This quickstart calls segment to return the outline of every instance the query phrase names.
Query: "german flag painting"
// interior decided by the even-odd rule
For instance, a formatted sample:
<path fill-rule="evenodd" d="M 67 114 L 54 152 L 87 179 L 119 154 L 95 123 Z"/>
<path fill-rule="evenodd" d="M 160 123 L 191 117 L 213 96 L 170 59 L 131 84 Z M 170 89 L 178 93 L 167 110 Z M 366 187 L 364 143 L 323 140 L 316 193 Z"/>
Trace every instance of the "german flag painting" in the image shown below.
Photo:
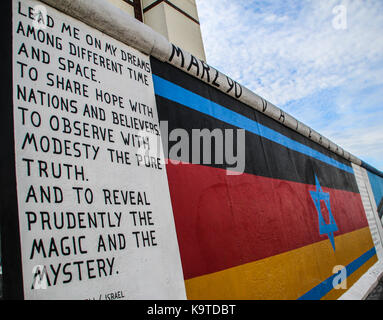
<path fill-rule="evenodd" d="M 197 79 L 170 65 L 151 58 L 157 107 L 160 121 L 166 123 L 167 132 L 162 132 L 162 137 L 166 139 L 165 153 L 169 158 L 166 167 L 179 247 L 188 299 L 311 299 L 337 299 L 378 260 L 351 163 L 287 127 Z M 185 147 L 188 151 L 180 162 L 172 161 L 173 153 L 168 151 L 181 142 L 167 139 L 168 134 L 180 128 L 192 140 L 196 130 L 233 130 L 232 141 L 225 135 L 221 151 L 212 144 L 206 148 L 199 144 L 197 156 L 194 141 L 189 141 Z M 237 154 L 243 149 L 243 165 L 240 172 L 236 166 L 219 153 L 225 154 L 231 146 Z M 211 163 L 203 161 L 207 151 L 211 153 Z M 240 129 L 243 133 L 243 140 L 238 139 Z"/>

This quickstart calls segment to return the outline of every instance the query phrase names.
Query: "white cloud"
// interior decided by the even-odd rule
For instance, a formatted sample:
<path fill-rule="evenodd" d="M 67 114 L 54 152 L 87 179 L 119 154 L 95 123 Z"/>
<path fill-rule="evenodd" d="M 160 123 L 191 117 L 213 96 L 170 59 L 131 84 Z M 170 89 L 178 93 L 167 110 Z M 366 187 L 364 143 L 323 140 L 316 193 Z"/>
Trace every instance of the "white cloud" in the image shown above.
<path fill-rule="evenodd" d="M 383 3 L 379 1 L 368 1 L 352 0 L 344 1 L 316 0 L 288 1 L 197 0 L 202 32 L 208 63 L 230 76 L 245 86 L 287 111 L 323 134 L 330 133 L 329 138 L 337 142 L 351 152 L 363 157 L 363 152 L 367 152 L 365 146 L 379 145 L 373 140 L 381 136 L 383 130 L 377 125 L 368 127 L 368 120 L 364 123 L 367 127 L 361 128 L 358 119 L 363 113 L 377 114 L 377 110 L 382 109 L 383 97 L 376 99 L 377 93 L 368 97 L 371 101 L 367 101 L 356 108 L 345 93 L 363 94 L 363 89 L 382 85 L 383 73 Z M 341 3 L 347 10 L 347 30 L 336 30 L 333 26 L 333 8 Z M 327 102 L 324 97 L 320 100 L 321 92 L 335 90 L 339 96 L 334 98 L 328 105 L 331 109 L 326 108 Z M 311 98 L 316 100 L 310 100 L 312 107 L 308 109 L 307 103 L 301 105 L 300 101 Z M 336 139 L 339 134 L 345 132 L 349 135 L 347 139 Z M 375 151 L 377 157 L 383 158 L 383 152 L 381 148 Z M 362 134 L 374 130 L 374 134 Z M 349 127 L 345 127 L 345 116 Z M 318 120 L 318 116 L 323 116 L 322 121 Z M 335 128 L 343 128 L 341 133 Z M 342 141 L 348 145 L 342 145 Z"/>
<path fill-rule="evenodd" d="M 293 16 L 279 15 L 270 12 L 272 8 L 259 13 L 244 9 L 241 1 L 218 0 L 220 1 L 198 1 L 202 25 L 202 29 L 209 63 L 221 67 L 229 74 L 239 76 L 238 80 L 251 89 L 261 93 L 277 104 L 283 104 L 289 100 L 302 98 L 320 88 L 332 87 L 342 84 L 347 78 L 358 75 L 361 68 L 366 69 L 369 62 L 382 58 L 383 44 L 380 28 L 376 28 L 375 24 L 383 26 L 383 16 L 376 10 L 365 8 L 361 1 L 350 2 L 346 7 L 348 11 L 348 30 L 335 30 L 332 25 L 333 18 L 331 1 L 302 2 L 306 5 Z M 372 27 L 368 21 L 376 21 Z M 277 22 L 279 16 L 282 22 Z"/>

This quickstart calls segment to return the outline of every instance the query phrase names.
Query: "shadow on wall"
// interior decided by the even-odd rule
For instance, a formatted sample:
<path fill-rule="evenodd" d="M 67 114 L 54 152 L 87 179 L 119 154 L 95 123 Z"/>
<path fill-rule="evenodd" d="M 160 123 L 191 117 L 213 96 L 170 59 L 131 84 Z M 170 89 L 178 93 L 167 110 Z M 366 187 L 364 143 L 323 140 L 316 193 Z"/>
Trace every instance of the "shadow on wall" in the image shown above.
<path fill-rule="evenodd" d="M 2 300 L 3 294 L 3 287 L 2 270 L 2 263 L 1 242 L 1 236 L 0 239 L 0 300 Z"/>
<path fill-rule="evenodd" d="M 381 279 L 378 283 L 374 290 L 370 293 L 366 299 L 367 300 L 383 300 L 383 279 Z"/>
<path fill-rule="evenodd" d="M 383 223 L 382 217 L 383 215 L 383 198 L 382 198 L 378 206 L 378 211 L 379 217 Z"/>
<path fill-rule="evenodd" d="M 383 177 L 377 175 L 369 171 L 367 171 L 369 179 L 374 196 L 376 204 L 379 217 L 383 225 L 383 219 L 382 221 L 383 213 Z"/>

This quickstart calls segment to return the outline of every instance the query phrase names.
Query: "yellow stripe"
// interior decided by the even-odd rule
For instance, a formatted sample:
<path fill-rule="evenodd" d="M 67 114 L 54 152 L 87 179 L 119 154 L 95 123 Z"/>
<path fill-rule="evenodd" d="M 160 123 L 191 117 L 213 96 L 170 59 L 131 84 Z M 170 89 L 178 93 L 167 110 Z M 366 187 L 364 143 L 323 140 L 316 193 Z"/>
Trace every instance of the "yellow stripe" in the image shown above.
<path fill-rule="evenodd" d="M 346 279 L 345 283 L 345 289 L 340 288 L 336 290 L 334 289 L 324 296 L 321 300 L 335 300 L 337 299 L 349 289 L 365 272 L 378 261 L 378 259 L 376 255 L 375 255 L 371 258 L 363 265 Z"/>
<path fill-rule="evenodd" d="M 369 227 L 361 229 L 335 237 L 335 254 L 329 239 L 257 261 L 210 274 L 190 279 L 185 281 L 187 295 L 188 299 L 220 299 L 224 300 L 235 299 L 296 299 L 326 279 L 333 274 L 333 268 L 338 265 L 347 265 L 373 247 L 373 243 Z M 349 288 L 376 260 L 376 255 L 346 280 Z M 324 298 L 329 299 L 335 299 L 346 291 L 340 289 L 329 292 Z"/>

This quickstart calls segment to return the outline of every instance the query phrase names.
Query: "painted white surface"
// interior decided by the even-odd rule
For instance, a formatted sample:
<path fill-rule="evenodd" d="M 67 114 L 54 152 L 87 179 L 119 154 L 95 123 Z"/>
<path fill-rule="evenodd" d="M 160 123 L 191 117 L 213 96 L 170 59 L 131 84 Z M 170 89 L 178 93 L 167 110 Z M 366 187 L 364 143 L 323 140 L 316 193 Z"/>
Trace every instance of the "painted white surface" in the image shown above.
<path fill-rule="evenodd" d="M 363 205 L 367 218 L 370 230 L 375 247 L 379 261 L 383 259 L 383 250 L 382 239 L 383 232 L 381 224 L 380 224 L 375 202 L 371 188 L 370 183 L 368 179 L 366 169 L 363 168 L 354 164 L 352 164 L 356 180 L 358 186 L 362 201 Z"/>
<path fill-rule="evenodd" d="M 352 164 L 359 190 L 361 195 L 362 201 L 366 214 L 371 233 L 377 254 L 378 258 L 378 262 L 373 265 L 363 276 L 359 278 L 349 290 L 341 296 L 338 300 L 358 300 L 365 299 L 373 290 L 383 276 L 383 253 L 381 233 L 381 224 L 376 220 L 377 214 L 376 207 L 369 181 L 367 177 L 367 173 L 365 169 L 357 165 Z"/>
<path fill-rule="evenodd" d="M 366 299 L 369 294 L 371 293 L 378 283 L 383 276 L 383 261 L 380 260 L 372 266 L 348 291 L 338 298 L 338 300 L 361 300 Z"/>
<path fill-rule="evenodd" d="M 185 290 L 161 143 L 158 136 L 147 132 L 144 127 L 158 126 L 158 120 L 149 57 L 130 47 L 44 4 L 55 25 L 36 31 L 36 41 L 31 33 L 28 37 L 21 32 L 21 23 L 25 31 L 35 21 L 28 14 L 29 10 L 42 3 L 30 0 L 14 1 L 13 26 L 14 34 L 13 47 L 14 117 L 17 184 L 25 299 L 105 299 L 110 297 L 129 299 L 186 299 Z M 130 134 L 149 137 L 150 150 L 124 144 L 121 133 L 126 137 Z M 160 158 L 162 169 L 148 168 L 137 163 L 136 153 Z M 47 95 L 73 100 L 68 110 L 53 107 L 47 103 L 54 100 Z M 47 278 L 43 276 L 41 281 L 36 283 L 33 273 L 38 265 L 45 266 L 50 285 L 44 290 Z M 101 108 L 105 117 L 92 118 L 83 112 L 86 105 Z M 116 95 L 115 104 L 96 97 L 96 89 Z M 156 239 L 137 243 L 135 232 L 149 232 Z M 140 226 L 137 214 L 135 226 L 132 211 L 152 212 Z M 108 247 L 107 235 L 114 235 L 122 241 L 116 249 Z M 132 111 L 130 101 L 147 106 L 146 113 Z M 41 201 L 40 186 L 51 191 L 51 201 Z M 70 43 L 75 47 L 84 48 L 85 56 L 79 57 L 71 54 Z M 56 169 L 62 164 L 62 177 L 55 179 L 50 170 L 53 162 Z M 115 152 L 112 159 L 109 149 L 124 151 L 124 157 L 117 164 Z M 42 40 L 43 34 L 53 36 L 58 45 L 53 46 Z M 17 94 L 17 85 L 27 90 L 28 102 Z M 87 202 L 81 190 L 79 203 L 76 187 L 89 188 Z M 67 218 L 61 230 L 61 219 L 54 224 L 54 211 L 60 219 L 62 211 Z M 25 142 L 26 134 L 35 135 L 37 151 L 33 143 Z M 33 249 L 33 243 L 44 243 L 45 253 Z M 69 72 L 67 67 L 68 59 L 80 67 Z M 145 81 L 136 81 L 132 71 L 141 74 Z M 89 220 L 88 211 L 91 218 L 98 217 L 96 228 Z M 75 85 L 74 81 L 78 82 L 81 92 L 72 92 Z M 32 46 L 40 55 L 40 59 L 32 55 Z M 57 82 L 57 78 L 65 81 L 65 90 Z M 80 173 L 76 180 L 73 169 L 75 165 Z M 124 204 L 123 194 L 133 196 Z M 111 197 L 106 199 L 104 189 L 111 191 Z M 146 201 L 138 203 L 138 195 L 146 197 Z M 52 187 L 56 187 L 57 197 L 55 204 Z M 133 57 L 130 62 L 122 59 L 129 54 Z M 106 251 L 101 244 L 100 235 L 105 240 Z M 94 46 L 95 38 L 101 44 L 100 48 Z M 112 62 L 116 63 L 116 70 L 110 70 Z M 30 98 L 32 89 L 37 100 Z M 46 170 L 38 170 L 39 162 L 44 169 L 46 164 Z M 42 62 L 43 50 L 46 63 Z M 71 29 L 62 28 L 64 23 Z M 69 178 L 66 169 L 71 169 Z M 31 192 L 32 185 L 36 198 Z"/>

